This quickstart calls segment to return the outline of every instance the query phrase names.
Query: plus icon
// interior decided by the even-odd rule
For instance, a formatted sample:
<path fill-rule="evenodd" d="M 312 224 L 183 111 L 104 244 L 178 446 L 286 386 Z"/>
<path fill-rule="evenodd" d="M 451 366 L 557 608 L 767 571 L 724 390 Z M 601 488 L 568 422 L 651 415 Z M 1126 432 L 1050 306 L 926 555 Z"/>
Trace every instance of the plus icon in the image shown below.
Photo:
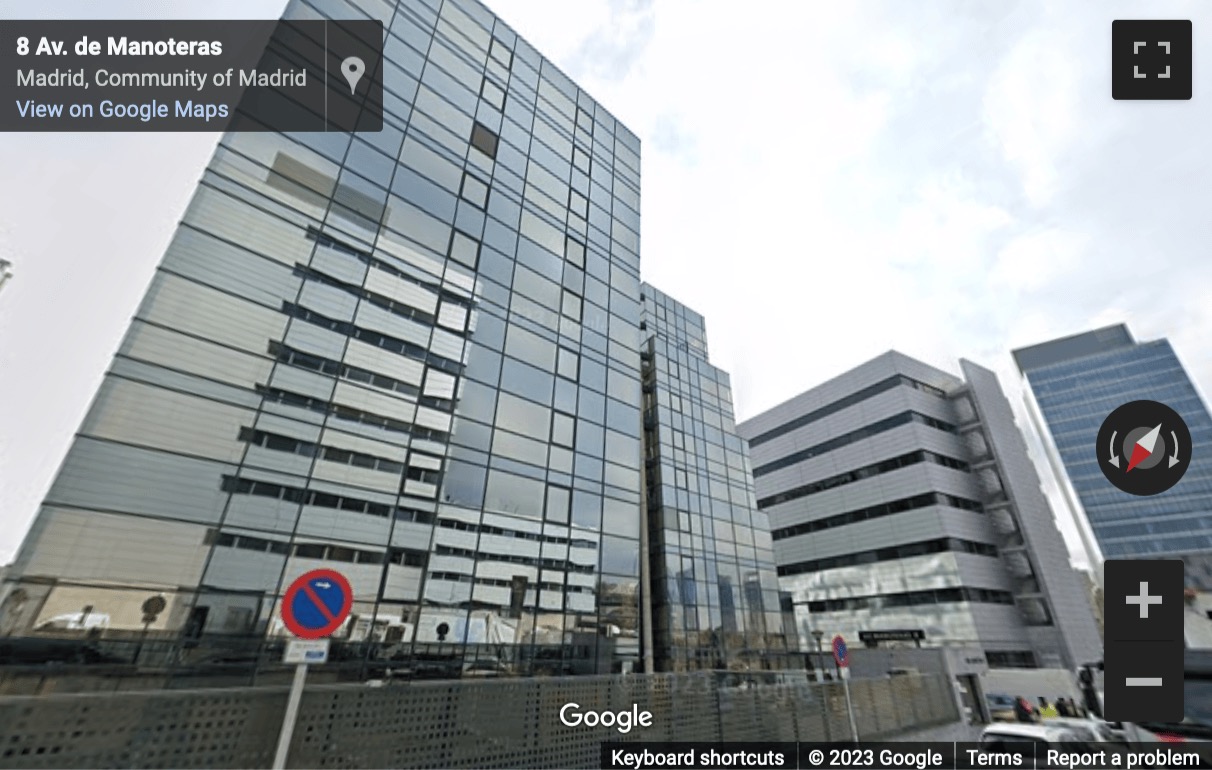
<path fill-rule="evenodd" d="M 1139 605 L 1139 619 L 1147 619 L 1149 616 L 1149 606 L 1153 604 L 1162 605 L 1162 597 L 1159 595 L 1149 595 L 1148 590 L 1148 582 L 1142 581 L 1140 584 L 1140 595 L 1136 596 L 1126 596 L 1126 603 Z"/>

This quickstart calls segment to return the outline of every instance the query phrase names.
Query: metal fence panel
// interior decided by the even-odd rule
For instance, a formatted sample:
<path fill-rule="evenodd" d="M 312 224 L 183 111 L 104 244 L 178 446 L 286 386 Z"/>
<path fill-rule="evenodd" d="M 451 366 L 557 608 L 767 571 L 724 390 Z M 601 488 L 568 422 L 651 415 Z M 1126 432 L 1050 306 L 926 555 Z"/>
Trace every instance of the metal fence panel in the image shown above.
<path fill-rule="evenodd" d="M 851 736 L 842 683 L 794 683 L 758 677 L 743 684 L 708 673 L 665 674 L 391 684 L 377 687 L 362 684 L 312 685 L 304 693 L 289 759 L 290 766 L 326 768 L 397 767 L 596 767 L 600 764 L 599 744 L 604 741 L 847 741 Z M 132 691 L 0 697 L 0 768 L 183 767 L 268 767 L 272 759 L 286 699 L 286 687 Z M 939 674 L 850 681 L 860 738 L 871 740 L 959 718 L 949 682 Z M 578 703 L 577 711 L 631 711 L 633 705 L 652 714 L 652 726 L 623 733 L 616 727 L 562 725 L 557 713 L 566 703 Z"/>

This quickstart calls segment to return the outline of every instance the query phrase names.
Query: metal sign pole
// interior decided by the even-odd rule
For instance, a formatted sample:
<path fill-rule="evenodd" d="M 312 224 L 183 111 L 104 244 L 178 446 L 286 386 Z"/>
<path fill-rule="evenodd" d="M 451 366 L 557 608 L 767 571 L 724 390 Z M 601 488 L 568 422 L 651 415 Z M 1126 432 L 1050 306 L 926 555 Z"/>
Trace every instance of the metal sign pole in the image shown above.
<path fill-rule="evenodd" d="M 849 676 L 843 674 L 842 678 L 847 706 L 850 727 L 853 741 L 857 743 L 859 742 L 852 701 L 848 682 Z M 848 670 L 844 673 L 848 674 Z"/>
<path fill-rule="evenodd" d="M 298 713 L 309 664 L 301 663 L 296 666 L 295 673 L 289 695 L 272 768 L 276 770 L 283 770 L 286 765 L 286 761 Z"/>

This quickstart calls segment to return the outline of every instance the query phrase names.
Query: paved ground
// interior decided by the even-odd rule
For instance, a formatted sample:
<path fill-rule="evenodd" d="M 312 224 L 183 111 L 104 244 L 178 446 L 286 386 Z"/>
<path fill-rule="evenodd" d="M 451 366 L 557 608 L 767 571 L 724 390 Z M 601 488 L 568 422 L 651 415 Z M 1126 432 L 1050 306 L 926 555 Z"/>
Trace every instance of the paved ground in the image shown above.
<path fill-rule="evenodd" d="M 973 725 L 956 722 L 923 730 L 898 735 L 895 740 L 899 742 L 912 741 L 952 741 L 957 742 L 978 741 L 984 725 Z"/>

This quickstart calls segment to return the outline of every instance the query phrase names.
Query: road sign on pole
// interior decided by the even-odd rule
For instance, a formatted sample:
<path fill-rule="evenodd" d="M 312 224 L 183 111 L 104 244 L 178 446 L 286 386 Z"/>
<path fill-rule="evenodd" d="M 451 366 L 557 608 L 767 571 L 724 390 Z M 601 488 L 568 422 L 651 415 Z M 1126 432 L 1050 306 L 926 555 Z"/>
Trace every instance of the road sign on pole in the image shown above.
<path fill-rule="evenodd" d="M 329 651 L 329 639 L 312 640 L 294 639 L 288 642 L 284 653 L 283 662 L 287 664 L 322 664 L 327 662 Z"/>
<path fill-rule="evenodd" d="M 295 636 L 305 639 L 317 639 L 329 636 L 343 625 L 351 612 L 353 601 L 352 591 L 346 578 L 335 570 L 319 569 L 307 572 L 295 580 L 288 588 L 282 600 L 281 613 L 284 624 Z"/>
<path fill-rule="evenodd" d="M 852 740 L 857 743 L 859 739 L 851 696 L 849 688 L 848 650 L 844 639 L 840 634 L 834 636 L 832 640 L 832 648 L 839 675 L 843 684 L 846 701 Z"/>
<path fill-rule="evenodd" d="M 297 663 L 273 764 L 274 770 L 281 770 L 285 765 L 303 691 L 309 662 L 326 663 L 328 651 L 328 637 L 342 626 L 349 617 L 353 602 L 352 590 L 347 579 L 341 573 L 328 569 L 317 569 L 305 573 L 290 584 L 282 598 L 281 615 L 285 626 L 299 639 L 293 640 L 288 647 L 284 661 Z M 300 640 L 321 640 L 321 642 L 300 642 Z"/>
<path fill-rule="evenodd" d="M 848 666 L 848 653 L 846 643 L 841 635 L 836 635 L 832 640 L 832 647 L 835 660 L 838 666 L 843 668 Z"/>

